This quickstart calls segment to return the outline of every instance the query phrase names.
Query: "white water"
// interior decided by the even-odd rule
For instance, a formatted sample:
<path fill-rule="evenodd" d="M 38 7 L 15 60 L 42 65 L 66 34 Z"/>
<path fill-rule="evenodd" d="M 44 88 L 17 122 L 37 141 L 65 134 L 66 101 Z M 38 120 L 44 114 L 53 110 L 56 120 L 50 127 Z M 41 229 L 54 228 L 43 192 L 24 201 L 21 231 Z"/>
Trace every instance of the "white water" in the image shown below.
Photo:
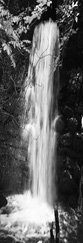
<path fill-rule="evenodd" d="M 53 204 L 55 192 L 55 182 L 54 180 L 56 172 L 56 152 L 56 132 L 54 132 L 56 126 L 57 114 L 57 108 L 58 72 L 56 69 L 56 62 L 54 65 L 54 55 L 58 56 L 58 30 L 56 24 L 49 22 L 41 25 L 35 29 L 33 40 L 32 48 L 32 52 L 30 58 L 30 63 L 29 68 L 28 77 L 26 81 L 26 104 L 25 111 L 24 124 L 23 137 L 28 145 L 29 160 L 30 166 L 30 175 L 32 178 L 32 183 L 33 197 L 29 191 L 22 194 L 10 196 L 7 198 L 8 204 L 5 208 L 3 207 L 0 211 L 0 242 L 30 242 L 51 242 L 47 239 L 50 237 L 50 225 L 53 220 L 54 222 L 54 215 L 53 208 L 48 205 L 48 203 Z M 60 236 L 61 241 L 65 243 L 77 238 L 77 242 L 79 242 L 79 236 L 82 237 L 81 230 L 81 224 L 79 221 L 79 215 L 73 210 L 70 212 L 66 212 L 63 207 L 64 206 L 59 206 L 59 210 Z M 54 106 L 55 104 L 55 117 L 52 116 L 53 102 L 55 96 Z M 53 84 L 53 74 L 55 68 L 55 79 Z M 55 93 L 52 92 L 55 85 Z M 33 85 L 33 81 L 35 81 L 35 86 Z M 34 239 L 35 236 L 37 240 Z M 29 145 L 27 142 L 28 139 Z"/>
<path fill-rule="evenodd" d="M 30 168 L 30 188 L 32 192 L 26 192 L 22 195 L 14 195 L 8 197 L 8 204 L 6 208 L 1 210 L 2 214 L 0 216 L 0 229 L 4 232 L 3 230 L 14 236 L 18 239 L 27 239 L 34 236 L 37 237 L 41 236 L 44 237 L 47 235 L 50 237 L 49 223 L 54 222 L 54 216 L 53 207 L 50 207 L 49 204 L 53 206 L 55 200 L 56 194 L 55 182 L 56 178 L 56 131 L 55 131 L 57 116 L 57 106 L 58 84 L 58 76 L 57 59 L 55 58 L 59 56 L 59 45 L 58 47 L 59 39 L 58 41 L 59 35 L 57 25 L 50 21 L 42 24 L 35 28 L 32 45 L 32 49 L 30 57 L 30 63 L 28 71 L 28 75 L 25 84 L 25 103 L 24 124 L 24 128 L 22 133 L 23 139 L 26 143 L 28 148 L 27 155 L 28 153 L 28 161 Z M 5 211 L 3 215 L 4 209 Z"/>
<path fill-rule="evenodd" d="M 23 132 L 23 136 L 28 138 L 29 145 L 28 146 L 28 157 L 30 168 L 30 177 L 32 186 L 32 190 L 34 197 L 38 197 L 41 201 L 49 203 L 52 205 L 54 202 L 56 194 L 55 182 L 56 178 L 56 132 L 52 129 L 53 125 L 53 99 L 55 99 L 55 121 L 57 117 L 57 104 L 58 82 L 58 77 L 56 74 L 54 77 L 54 70 L 58 75 L 57 66 L 56 68 L 59 55 L 59 33 L 56 22 L 49 21 L 49 22 L 42 24 L 36 27 L 34 32 L 32 45 L 32 49 L 30 57 L 30 63 L 28 72 L 28 76 L 26 80 L 25 101 L 25 115 L 24 119 L 25 127 Z M 53 94 L 53 89 L 55 85 L 55 94 Z"/>

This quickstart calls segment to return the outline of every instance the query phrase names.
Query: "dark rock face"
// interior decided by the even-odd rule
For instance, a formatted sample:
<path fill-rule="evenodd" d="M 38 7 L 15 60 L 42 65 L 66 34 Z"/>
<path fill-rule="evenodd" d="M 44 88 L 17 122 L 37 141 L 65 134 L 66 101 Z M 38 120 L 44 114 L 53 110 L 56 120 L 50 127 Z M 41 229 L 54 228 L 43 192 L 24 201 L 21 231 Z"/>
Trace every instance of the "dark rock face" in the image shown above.
<path fill-rule="evenodd" d="M 66 118 L 68 118 L 72 117 L 74 113 L 72 109 L 71 107 L 70 109 L 70 107 L 66 105 L 64 108 L 63 113 Z"/>
<path fill-rule="evenodd" d="M 77 151 L 82 153 L 83 156 L 83 136 L 81 134 L 77 133 L 76 133 L 74 137 L 73 144 L 74 149 Z"/>
<path fill-rule="evenodd" d="M 64 170 L 61 175 L 60 182 L 60 192 L 64 194 L 73 194 L 76 190 L 76 185 L 73 178 L 71 174 L 68 170 Z"/>
<path fill-rule="evenodd" d="M 1 208 L 7 205 L 7 200 L 0 191 L 0 208 Z"/>
<path fill-rule="evenodd" d="M 80 102 L 75 104 L 75 109 L 76 113 L 78 113 L 80 117 L 83 115 L 83 104 Z"/>
<path fill-rule="evenodd" d="M 77 163 L 70 159 L 71 158 L 66 156 L 62 158 L 62 161 L 61 165 L 59 162 L 60 165 L 59 178 L 59 187 L 60 193 L 66 196 L 67 194 L 68 196 L 69 198 L 70 196 L 71 195 L 75 195 L 75 201 L 77 201 L 77 198 L 79 190 L 80 173 L 80 168 Z M 69 204 L 72 204 L 73 206 L 74 201 L 74 199 L 72 203 Z M 72 201 L 68 199 L 69 202 Z M 60 158 L 61 160 L 61 157 Z M 75 204 L 76 206 L 76 203 Z"/>
<path fill-rule="evenodd" d="M 77 206 L 77 195 L 75 194 L 71 195 L 70 195 L 68 199 L 68 203 L 71 208 L 76 208 Z"/>
<path fill-rule="evenodd" d="M 62 66 L 60 72 L 61 76 L 60 77 L 60 88 L 58 104 L 59 113 L 63 118 L 64 124 L 64 128 L 62 132 L 63 133 L 59 133 L 58 140 L 57 156 L 58 158 L 58 171 L 59 171 L 58 175 L 58 179 L 59 189 L 60 193 L 66 197 L 67 197 L 68 194 L 68 202 L 71 208 L 72 207 L 76 207 L 77 201 L 77 199 L 79 195 L 79 186 L 81 173 L 80 172 L 83 165 L 83 129 L 82 125 L 83 109 L 83 7 L 81 11 L 81 8 L 83 5 L 82 0 L 80 3 L 80 13 L 78 19 L 77 28 L 78 26 L 78 32 L 75 28 L 75 33 L 71 35 L 67 43 L 67 45 L 63 53 L 62 59 L 63 61 Z M 75 27 L 74 25 L 73 28 Z"/>
<path fill-rule="evenodd" d="M 69 133 L 65 133 L 67 134 L 62 135 L 60 139 L 61 144 L 64 146 L 70 146 L 72 143 L 72 135 Z"/>
<path fill-rule="evenodd" d="M 78 164 L 76 163 L 74 166 L 73 177 L 76 184 L 79 185 L 80 177 L 81 177 L 80 168 Z"/>
<path fill-rule="evenodd" d="M 67 124 L 69 131 L 72 131 L 70 132 L 74 133 L 78 130 L 79 126 L 79 122 L 78 121 L 75 117 L 70 117 L 72 118 L 68 119 L 68 124 Z"/>

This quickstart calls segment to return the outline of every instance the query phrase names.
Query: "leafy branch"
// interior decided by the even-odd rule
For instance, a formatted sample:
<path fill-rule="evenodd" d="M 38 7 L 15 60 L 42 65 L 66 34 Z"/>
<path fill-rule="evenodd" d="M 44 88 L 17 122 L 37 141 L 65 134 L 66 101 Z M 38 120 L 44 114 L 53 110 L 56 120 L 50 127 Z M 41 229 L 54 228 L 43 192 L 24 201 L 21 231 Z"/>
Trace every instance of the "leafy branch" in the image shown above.
<path fill-rule="evenodd" d="M 62 5 L 59 5 L 58 9 L 57 7 L 57 23 L 59 27 L 60 31 L 60 52 L 61 60 L 60 65 L 62 65 L 63 55 L 67 45 L 69 39 L 71 35 L 75 34 L 78 30 L 78 28 L 74 29 L 74 23 L 78 24 L 79 10 L 79 2 L 78 0 L 74 3 L 75 2 L 70 0 L 67 4 L 65 4 L 65 0 L 64 0 Z"/>

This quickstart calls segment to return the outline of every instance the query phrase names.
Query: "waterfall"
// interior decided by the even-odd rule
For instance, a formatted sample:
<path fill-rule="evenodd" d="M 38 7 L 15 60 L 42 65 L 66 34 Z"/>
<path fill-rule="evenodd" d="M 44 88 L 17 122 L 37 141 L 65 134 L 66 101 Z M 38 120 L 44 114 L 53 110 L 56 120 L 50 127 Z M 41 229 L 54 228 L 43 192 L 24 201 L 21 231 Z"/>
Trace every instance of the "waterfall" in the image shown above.
<path fill-rule="evenodd" d="M 35 28 L 33 36 L 32 47 L 29 62 L 28 74 L 25 83 L 25 104 L 24 121 L 24 125 L 23 136 L 28 138 L 27 139 L 28 152 L 27 150 L 28 157 L 28 161 L 30 170 L 30 185 L 33 196 L 38 198 L 44 202 L 46 202 L 52 205 L 55 199 L 56 193 L 55 183 L 56 177 L 56 139 L 57 135 L 55 129 L 53 129 L 53 125 L 56 121 L 58 114 L 57 104 L 58 88 L 58 71 L 59 47 L 59 31 L 56 23 L 55 23 L 50 20 L 47 22 L 41 23 Z"/>

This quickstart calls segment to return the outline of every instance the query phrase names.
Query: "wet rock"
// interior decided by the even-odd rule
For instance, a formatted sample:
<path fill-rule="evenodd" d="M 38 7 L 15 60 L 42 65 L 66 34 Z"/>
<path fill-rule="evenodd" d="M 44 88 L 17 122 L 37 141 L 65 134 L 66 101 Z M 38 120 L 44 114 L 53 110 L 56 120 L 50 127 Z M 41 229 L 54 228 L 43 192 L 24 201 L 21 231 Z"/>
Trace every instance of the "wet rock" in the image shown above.
<path fill-rule="evenodd" d="M 68 157 L 66 159 L 66 170 L 67 168 L 70 172 L 70 169 L 72 172 L 75 165 L 74 161 L 72 160 Z"/>
<path fill-rule="evenodd" d="M 76 190 L 77 188 L 73 178 L 71 174 L 68 170 L 64 170 L 61 174 L 60 181 L 60 192 L 64 194 L 73 194 Z"/>
<path fill-rule="evenodd" d="M 78 186 L 79 184 L 81 174 L 79 165 L 76 163 L 74 167 L 74 173 L 73 174 L 74 180 Z"/>
<path fill-rule="evenodd" d="M 64 110 L 63 111 L 64 116 L 68 118 L 68 117 L 72 117 L 74 112 L 73 111 L 69 106 L 65 106 Z"/>
<path fill-rule="evenodd" d="M 78 121 L 75 117 L 71 117 L 73 118 L 68 119 L 67 125 L 70 132 L 71 131 L 73 133 L 75 133 L 79 127 L 79 122 Z"/>
<path fill-rule="evenodd" d="M 74 94 L 69 94 L 69 96 L 67 100 L 67 106 L 72 107 L 73 110 L 73 105 L 75 105 L 76 99 L 76 95 Z"/>
<path fill-rule="evenodd" d="M 78 48 L 82 50 L 83 48 L 83 37 L 82 32 L 83 34 L 83 27 L 81 31 L 80 29 L 78 36 L 77 34 L 77 44 Z M 82 17 L 82 24 L 83 22 L 83 15 Z"/>
<path fill-rule="evenodd" d="M 61 161 L 60 166 L 62 170 L 65 169 L 63 170 L 73 171 L 75 163 L 74 162 L 74 161 L 69 158 L 67 154 L 66 156 L 62 157 Z"/>
<path fill-rule="evenodd" d="M 65 147 L 63 147 L 59 145 L 58 147 L 58 151 L 57 149 L 59 155 L 62 156 L 67 156 L 69 152 L 69 148 Z"/>
<path fill-rule="evenodd" d="M 76 133 L 74 137 L 73 144 L 74 149 L 78 152 L 81 152 L 82 153 L 81 156 L 83 157 L 83 138 L 82 134 Z"/>
<path fill-rule="evenodd" d="M 60 170 L 60 171 L 65 170 L 69 172 L 73 177 L 73 179 L 77 186 L 79 185 L 80 177 L 80 167 L 77 162 L 70 158 L 69 155 L 65 155 L 67 156 L 61 158 L 61 157 L 60 155 L 61 161 L 62 163 L 59 162 Z"/>
<path fill-rule="evenodd" d="M 82 102 L 78 103 L 75 103 L 75 108 L 76 114 L 77 112 L 80 116 L 83 115 L 83 106 Z"/>
<path fill-rule="evenodd" d="M 7 200 L 0 191 L 0 208 L 1 208 L 7 205 Z"/>
<path fill-rule="evenodd" d="M 83 160 L 83 153 L 78 152 L 78 151 L 73 149 L 73 145 L 72 147 L 60 147 L 59 145 L 57 152 L 58 150 L 59 155 L 62 156 L 67 156 L 65 157 L 69 156 L 71 159 L 72 160 L 75 162 L 79 161 L 78 162 L 78 164 L 80 167 Z"/>
<path fill-rule="evenodd" d="M 63 146 L 70 146 L 72 143 L 72 135 L 69 133 L 67 133 L 65 134 L 60 137 L 60 141 Z"/>
<path fill-rule="evenodd" d="M 55 127 L 55 131 L 60 134 L 63 132 L 65 125 L 63 120 L 61 120 L 63 119 L 59 117 L 56 122 Z"/>
<path fill-rule="evenodd" d="M 70 195 L 68 199 L 68 203 L 71 208 L 76 208 L 77 206 L 77 195 L 75 193 L 74 195 Z"/>
<path fill-rule="evenodd" d="M 80 92 L 82 85 L 82 74 L 81 69 L 78 68 L 77 70 L 75 69 L 71 70 L 71 72 L 69 82 L 68 89 L 70 89 L 70 91 L 76 94 L 78 94 Z"/>
<path fill-rule="evenodd" d="M 4 232 L 3 235 L 0 236 L 0 242 L 3 243 L 24 243 L 24 241 L 20 240 L 18 240 L 15 236 L 11 235 L 9 235 L 5 234 L 5 230 L 2 232 Z"/>

